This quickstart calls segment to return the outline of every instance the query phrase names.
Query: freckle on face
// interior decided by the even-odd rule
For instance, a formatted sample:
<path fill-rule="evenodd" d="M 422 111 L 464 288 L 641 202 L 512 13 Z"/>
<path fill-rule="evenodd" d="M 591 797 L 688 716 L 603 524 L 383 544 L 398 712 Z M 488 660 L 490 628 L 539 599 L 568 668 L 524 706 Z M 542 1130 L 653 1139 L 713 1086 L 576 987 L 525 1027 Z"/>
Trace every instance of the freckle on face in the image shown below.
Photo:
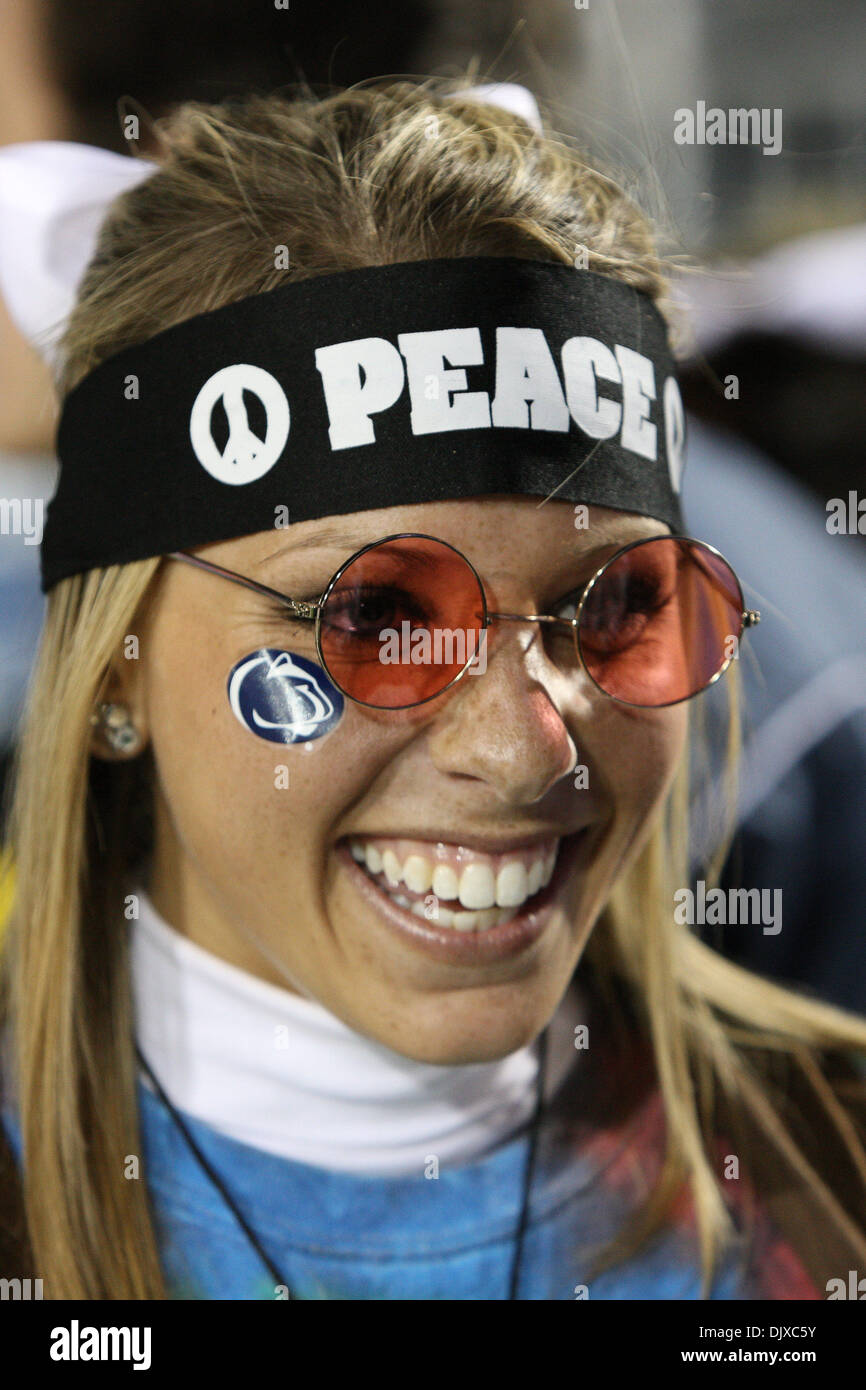
<path fill-rule="evenodd" d="M 347 700 L 342 720 L 330 734 L 307 744 L 286 747 L 258 738 L 236 720 L 226 700 L 227 673 L 246 654 L 268 646 L 318 661 L 312 628 L 290 624 L 257 595 L 189 566 L 168 565 L 154 612 L 141 670 L 159 782 L 151 889 L 157 909 L 180 931 L 241 968 L 319 1001 L 351 1027 L 406 1055 L 447 1064 L 503 1056 L 538 1034 L 557 1006 L 612 884 L 640 838 L 641 829 L 667 790 L 682 751 L 685 709 L 630 710 L 602 696 L 578 670 L 562 671 L 549 657 L 536 627 L 504 623 L 488 671 L 421 707 L 399 711 L 372 710 Z M 293 596 L 319 593 L 354 548 L 401 530 L 436 535 L 466 553 L 501 611 L 547 611 L 586 570 L 586 552 L 664 531 L 652 520 L 591 508 L 589 529 L 575 529 L 572 504 L 512 498 L 425 504 L 308 523 L 202 548 L 202 556 Z M 412 840 L 566 836 L 586 823 L 595 839 L 589 861 L 568 878 L 539 940 L 513 959 L 472 966 L 430 958 L 398 938 L 358 888 L 338 849 L 347 836 L 399 836 Z M 570 773 L 577 752 L 590 786 L 577 791 Z M 338 524 L 344 539 L 312 546 Z M 277 764 L 288 768 L 288 785 L 274 776 Z"/>

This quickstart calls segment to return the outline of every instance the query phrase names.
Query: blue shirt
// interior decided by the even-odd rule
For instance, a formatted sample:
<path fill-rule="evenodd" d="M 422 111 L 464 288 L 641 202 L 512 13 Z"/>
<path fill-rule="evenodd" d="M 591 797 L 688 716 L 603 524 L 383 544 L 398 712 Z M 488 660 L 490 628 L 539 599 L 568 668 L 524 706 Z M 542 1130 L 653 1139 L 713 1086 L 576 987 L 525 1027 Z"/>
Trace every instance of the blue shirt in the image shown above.
<path fill-rule="evenodd" d="M 529 1145 L 526 1131 L 474 1161 L 437 1169 L 432 1155 L 425 1174 L 398 1177 L 366 1176 L 315 1167 L 245 1145 L 184 1113 L 182 1119 L 208 1163 L 214 1168 L 291 1293 L 297 1299 L 404 1300 L 503 1300 L 508 1298 Z M 578 1104 L 588 1089 L 585 1069 L 572 1095 L 567 1083 L 548 1108 L 540 1132 L 519 1272 L 518 1299 L 695 1300 L 702 1298 L 695 1228 L 685 1209 L 627 1262 L 591 1279 L 588 1255 L 617 1234 L 637 1195 L 646 1196 L 663 1152 L 664 1118 L 660 1097 L 654 1088 L 614 1122 L 588 1123 Z M 286 1297 L 213 1182 L 202 1168 L 163 1102 L 140 1081 L 138 1091 L 142 1141 L 140 1172 L 125 1179 L 147 1183 L 169 1297 L 199 1300 L 269 1300 Z M 717 1274 L 710 1295 L 713 1300 L 819 1298 L 791 1248 L 766 1229 L 760 1236 L 735 1240 Z M 621 1079 L 593 1048 L 595 1089 L 615 1096 L 622 1090 Z M 3 1120 L 20 1162 L 20 1141 L 14 1118 L 7 1110 Z"/>

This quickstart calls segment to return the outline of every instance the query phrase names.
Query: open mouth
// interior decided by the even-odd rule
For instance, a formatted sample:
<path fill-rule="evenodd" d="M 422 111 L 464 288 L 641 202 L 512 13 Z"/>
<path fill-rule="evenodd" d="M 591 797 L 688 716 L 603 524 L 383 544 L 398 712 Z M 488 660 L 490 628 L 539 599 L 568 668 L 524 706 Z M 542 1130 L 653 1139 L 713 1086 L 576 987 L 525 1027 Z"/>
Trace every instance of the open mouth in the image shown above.
<path fill-rule="evenodd" d="M 458 844 L 378 836 L 351 836 L 344 842 L 354 861 L 385 897 L 432 929 L 448 929 L 462 933 L 486 933 L 527 915 L 540 905 L 555 872 L 561 845 L 576 838 L 552 837 L 544 841 L 491 854 Z"/>

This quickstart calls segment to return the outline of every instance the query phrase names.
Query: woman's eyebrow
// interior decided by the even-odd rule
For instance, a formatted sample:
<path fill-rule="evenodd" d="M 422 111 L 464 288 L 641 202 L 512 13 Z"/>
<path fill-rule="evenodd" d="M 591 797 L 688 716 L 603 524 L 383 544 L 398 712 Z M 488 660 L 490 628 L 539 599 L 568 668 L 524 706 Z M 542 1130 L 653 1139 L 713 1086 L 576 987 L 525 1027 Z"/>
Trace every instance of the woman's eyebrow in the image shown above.
<path fill-rule="evenodd" d="M 370 537 L 335 527 L 327 527 L 322 530 L 300 539 L 293 539 L 254 564 L 253 568 L 259 568 L 279 557 L 313 549 L 343 549 L 348 556 L 370 542 Z M 601 521 L 584 532 L 598 542 L 591 548 L 579 550 L 574 557 L 582 563 L 590 561 L 607 548 L 624 546 L 635 540 L 648 538 L 648 532 L 613 521 L 607 522 Z"/>
<path fill-rule="evenodd" d="M 574 558 L 582 563 L 600 555 L 603 551 L 620 549 L 636 541 L 661 538 L 669 534 L 666 530 L 656 531 L 649 531 L 631 526 L 618 527 L 616 523 L 607 526 L 603 523 L 589 529 L 584 533 L 596 543 L 591 546 L 576 551 Z"/>
<path fill-rule="evenodd" d="M 569 594 L 576 588 L 581 588 L 594 571 L 599 568 L 618 551 L 636 541 L 661 538 L 669 534 L 667 530 L 649 531 L 629 525 L 622 526 L 614 522 L 606 525 L 603 523 L 591 528 L 590 534 L 597 543 L 575 553 L 572 559 L 576 574 L 580 577 L 569 583 L 562 593 Z"/>
<path fill-rule="evenodd" d="M 616 519 L 602 520 L 586 528 L 575 528 L 594 539 L 598 539 L 600 545 L 613 544 L 627 545 L 632 540 L 649 538 L 656 535 L 662 536 L 670 533 L 663 525 L 660 530 L 655 529 L 658 523 L 654 523 L 651 530 L 640 522 L 653 522 L 651 517 L 639 517 L 635 519 Z"/>
<path fill-rule="evenodd" d="M 561 591 L 566 594 L 571 592 L 577 587 L 582 587 L 593 572 L 599 568 L 614 553 L 629 542 L 612 540 L 606 543 L 602 543 L 590 549 L 583 550 L 575 554 L 572 558 L 571 563 L 573 567 L 571 579 L 561 581 L 566 587 Z"/>
<path fill-rule="evenodd" d="M 300 539 L 294 539 L 255 563 L 254 568 L 259 568 L 275 558 L 310 549 L 345 548 L 351 553 L 363 547 L 369 538 L 362 537 L 354 533 L 346 532 L 333 528 L 327 528 L 322 531 Z"/>

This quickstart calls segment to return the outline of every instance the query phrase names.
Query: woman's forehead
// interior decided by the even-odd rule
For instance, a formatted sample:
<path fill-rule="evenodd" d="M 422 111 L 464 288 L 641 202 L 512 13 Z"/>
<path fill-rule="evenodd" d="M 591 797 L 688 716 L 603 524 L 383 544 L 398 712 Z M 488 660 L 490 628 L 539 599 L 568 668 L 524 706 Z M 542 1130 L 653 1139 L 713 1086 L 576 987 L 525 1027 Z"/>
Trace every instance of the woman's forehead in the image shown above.
<path fill-rule="evenodd" d="M 576 556 L 609 545 L 623 545 L 646 536 L 668 534 L 667 525 L 649 516 L 551 499 L 531 497 L 486 498 L 437 502 L 318 518 L 201 549 L 204 555 L 218 552 L 259 569 L 278 561 L 305 560 L 320 556 L 339 562 L 361 548 L 384 537 L 407 531 L 436 536 L 462 549 L 482 548 L 488 556 L 514 559 L 519 555 L 537 555 L 540 547 L 552 547 L 557 558 Z"/>

